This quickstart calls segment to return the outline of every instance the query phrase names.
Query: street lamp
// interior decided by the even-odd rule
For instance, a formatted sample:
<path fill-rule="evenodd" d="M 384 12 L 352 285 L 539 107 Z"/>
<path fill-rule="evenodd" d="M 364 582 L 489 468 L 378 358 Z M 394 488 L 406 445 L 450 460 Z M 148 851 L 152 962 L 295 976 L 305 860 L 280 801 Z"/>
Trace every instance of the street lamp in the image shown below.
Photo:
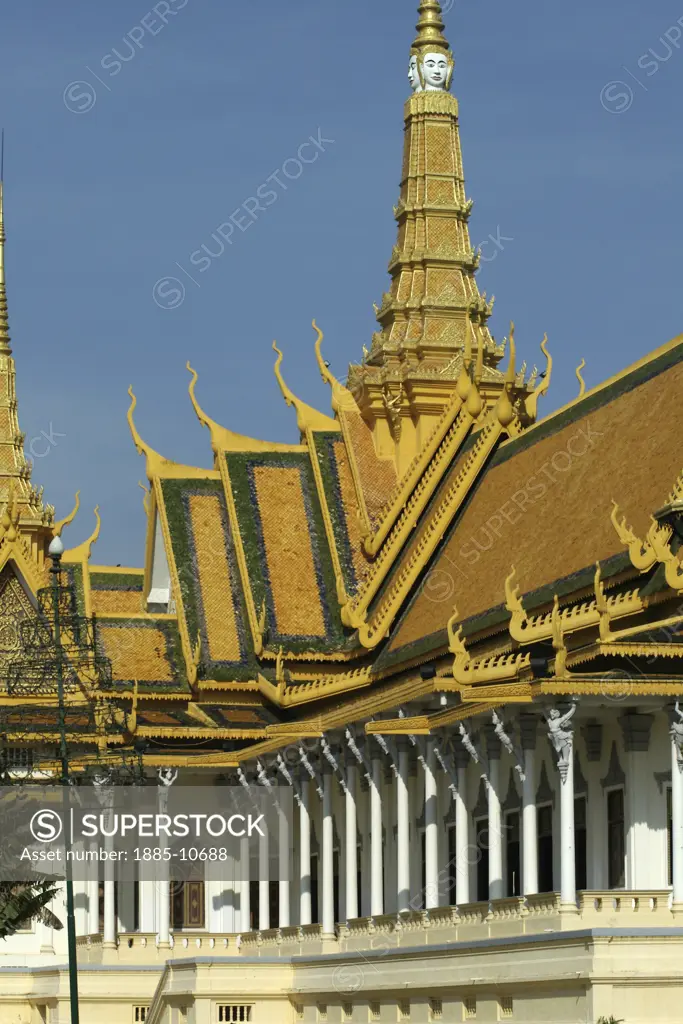
<path fill-rule="evenodd" d="M 70 855 L 70 835 L 66 823 L 69 819 L 69 790 L 70 780 L 64 695 L 64 654 L 61 643 L 61 623 L 60 608 L 61 586 L 61 557 L 64 551 L 64 545 L 59 536 L 55 536 L 49 545 L 48 552 L 53 562 L 50 569 L 53 613 L 53 631 L 55 651 L 55 670 L 57 691 L 60 746 L 60 782 L 63 788 L 63 818 L 64 824 L 65 868 L 68 958 L 71 1024 L 79 1024 L 79 1006 L 76 935 L 72 861 Z"/>

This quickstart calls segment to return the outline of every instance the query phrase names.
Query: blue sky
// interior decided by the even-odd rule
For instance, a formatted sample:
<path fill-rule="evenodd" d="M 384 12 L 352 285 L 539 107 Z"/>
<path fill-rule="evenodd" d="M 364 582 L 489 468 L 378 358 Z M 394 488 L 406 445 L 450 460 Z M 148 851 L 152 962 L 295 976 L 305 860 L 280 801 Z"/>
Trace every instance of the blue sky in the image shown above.
<path fill-rule="evenodd" d="M 284 347 L 286 380 L 302 398 L 327 411 L 330 398 L 315 369 L 310 322 L 314 315 L 326 333 L 325 354 L 340 376 L 375 330 L 372 308 L 388 285 L 386 266 L 396 234 L 391 208 L 398 196 L 408 49 L 414 36 L 416 0 L 302 0 L 237 4 L 223 0 L 171 0 L 166 4 L 121 0 L 116 3 L 26 1 L 4 7 L 1 15 L 0 122 L 6 129 L 7 274 L 21 424 L 35 457 L 34 478 L 63 515 L 80 487 L 84 506 L 68 540 L 74 544 L 91 531 L 91 507 L 100 503 L 104 527 L 92 561 L 141 565 L 144 550 L 143 463 L 132 446 L 125 416 L 130 382 L 138 395 L 137 427 L 152 446 L 175 461 L 211 466 L 209 438 L 196 421 L 187 396 L 187 359 L 199 372 L 198 397 L 213 418 L 240 432 L 276 440 L 296 440 L 295 414 L 284 406 L 272 372 L 274 337 Z M 479 286 L 497 299 L 492 329 L 501 338 L 514 317 L 522 356 L 534 363 L 545 330 L 557 367 L 545 413 L 576 394 L 575 367 L 583 355 L 591 386 L 683 331 L 681 196 L 683 161 L 680 108 L 683 80 L 683 1 L 577 0 L 571 4 L 447 1 L 447 33 L 457 59 L 453 90 L 458 97 L 468 192 L 474 199 L 472 243 L 500 237 L 503 247 L 479 272 Z M 223 223 L 273 175 L 277 199 L 200 274 L 190 258 Z M 328 141 L 296 181 L 281 171 L 305 141 L 320 136 Z M 176 308 L 162 308 L 154 299 L 154 284 L 171 276 L 184 280 L 187 293 Z M 164 283 L 156 291 L 163 304 L 175 303 L 177 285 Z"/>

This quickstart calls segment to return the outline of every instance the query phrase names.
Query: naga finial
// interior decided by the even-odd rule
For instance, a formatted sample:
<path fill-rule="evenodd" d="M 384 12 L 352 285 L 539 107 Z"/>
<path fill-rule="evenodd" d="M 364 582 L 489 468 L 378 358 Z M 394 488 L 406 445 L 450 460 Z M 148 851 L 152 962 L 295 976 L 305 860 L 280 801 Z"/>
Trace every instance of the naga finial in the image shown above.
<path fill-rule="evenodd" d="M 465 341 L 462 365 L 456 386 L 456 391 L 462 402 L 466 401 L 472 385 L 471 376 L 472 350 L 472 337 L 474 333 L 474 327 L 471 320 L 469 320 L 465 335 Z"/>
<path fill-rule="evenodd" d="M 276 360 L 274 366 L 274 372 L 279 386 L 286 403 L 290 407 L 297 404 L 295 397 L 284 381 L 281 371 L 281 365 L 283 358 L 283 353 L 278 346 L 276 341 L 273 340 L 272 347 L 276 354 Z"/>
<path fill-rule="evenodd" d="M 520 588 L 516 582 L 516 568 L 513 566 L 510 573 L 505 580 L 506 609 L 512 613 L 520 613 L 525 614 L 520 594 Z"/>
<path fill-rule="evenodd" d="M 457 605 L 454 604 L 453 608 L 453 612 L 447 623 L 447 630 L 449 641 L 449 649 L 451 653 L 455 653 L 455 648 L 457 644 L 459 634 L 461 630 L 456 631 L 455 626 L 458 620 L 459 615 Z"/>
<path fill-rule="evenodd" d="M 559 606 L 559 598 L 556 593 L 554 596 L 553 608 L 551 616 L 552 640 L 553 648 L 555 652 L 555 675 L 559 676 L 563 675 L 566 667 L 567 649 L 564 639 L 564 634 L 562 621 L 562 617 Z"/>
<path fill-rule="evenodd" d="M 581 398 L 583 397 L 586 391 L 586 384 L 581 372 L 586 366 L 586 362 L 583 357 L 580 363 L 575 372 L 580 388 L 578 397 Z"/>
<path fill-rule="evenodd" d="M 191 402 L 196 415 L 201 425 L 211 429 L 211 420 L 204 412 L 197 399 L 195 390 L 198 378 L 198 374 L 191 365 L 188 359 L 186 363 L 186 368 L 192 376 L 188 386 L 188 391 Z"/>
<path fill-rule="evenodd" d="M 510 392 L 515 384 L 515 371 L 516 351 L 514 334 L 515 330 L 514 322 L 510 323 L 510 347 L 509 363 L 506 375 L 504 389 L 499 399 L 496 410 L 498 420 L 503 428 L 507 428 L 513 421 L 515 415 L 510 396 Z"/>
<path fill-rule="evenodd" d="M 546 359 L 546 369 L 539 384 L 525 402 L 525 408 L 527 416 L 533 421 L 536 420 L 538 408 L 538 401 L 540 397 L 548 392 L 550 386 L 552 373 L 553 361 L 552 357 L 547 347 L 548 336 L 545 334 L 540 347 Z"/>
<path fill-rule="evenodd" d="M 144 493 L 143 498 L 143 507 L 145 512 L 149 517 L 150 511 L 150 497 L 151 497 L 149 488 L 141 481 L 138 481 L 138 485 Z"/>
<path fill-rule="evenodd" d="M 151 478 L 161 467 L 167 461 L 146 443 L 142 439 L 137 430 L 133 415 L 137 405 L 137 399 L 134 393 L 131 385 L 128 390 L 131 401 L 127 415 L 127 420 L 134 444 L 139 455 L 144 455 L 146 459 L 147 476 Z"/>
<path fill-rule="evenodd" d="M 77 491 L 75 495 L 75 504 L 70 514 L 55 524 L 53 528 L 53 537 L 60 537 L 63 528 L 71 524 L 73 521 L 80 507 L 80 491 Z"/>
<path fill-rule="evenodd" d="M 101 527 L 101 517 L 99 513 L 99 506 L 95 506 L 94 512 L 96 523 L 93 531 L 89 537 L 81 544 L 75 548 L 65 551 L 63 557 L 64 563 L 74 563 L 84 561 L 89 561 L 91 554 L 92 546 L 96 543 L 99 538 Z"/>
<path fill-rule="evenodd" d="M 297 425 L 301 434 L 306 434 L 307 430 L 320 430 L 324 431 L 339 430 L 336 421 L 315 409 L 296 397 L 285 382 L 280 368 L 284 357 L 275 340 L 271 346 L 277 355 L 274 367 L 274 372 L 287 406 L 294 406 L 297 414 Z M 319 342 L 323 339 L 319 337 Z"/>

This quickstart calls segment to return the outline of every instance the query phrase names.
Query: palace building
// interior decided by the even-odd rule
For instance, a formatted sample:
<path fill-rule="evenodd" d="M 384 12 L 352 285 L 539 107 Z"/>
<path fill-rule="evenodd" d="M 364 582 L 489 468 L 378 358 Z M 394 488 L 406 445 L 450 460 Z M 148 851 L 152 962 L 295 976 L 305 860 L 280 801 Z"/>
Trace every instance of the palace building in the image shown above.
<path fill-rule="evenodd" d="M 201 382 L 189 364 L 189 401 L 211 440 L 212 469 L 182 465 L 153 450 L 137 431 L 133 391 L 127 419 L 149 481 L 145 566 L 125 569 L 96 564 L 97 531 L 61 559 L 82 622 L 94 622 L 92 648 L 74 664 L 67 692 L 67 732 L 74 773 L 133 752 L 150 785 L 225 786 L 292 788 L 293 811 L 284 836 L 289 875 L 245 874 L 231 861 L 220 876 L 184 882 L 172 873 L 126 885 L 106 877 L 76 884 L 81 1021 L 158 1024 L 441 1021 L 672 1022 L 683 1019 L 683 598 L 683 464 L 676 441 L 683 383 L 683 334 L 548 416 L 542 413 L 552 374 L 552 343 L 541 342 L 540 369 L 525 370 L 513 335 L 498 343 L 487 327 L 493 305 L 476 281 L 480 254 L 471 245 L 457 101 L 450 91 L 454 65 L 438 0 L 422 0 L 410 60 L 396 242 L 372 340 L 342 383 L 328 369 L 323 332 L 314 322 L 310 350 L 330 391 L 330 410 L 318 411 L 298 397 L 283 354 L 276 348 L 275 377 L 298 428 L 298 443 L 273 443 L 242 436 L 202 407 Z M 49 777 L 58 737 L 54 686 L 17 687 L 27 662 L 22 639 L 43 621 L 38 594 L 49 582 L 49 544 L 74 518 L 58 521 L 33 484 L 19 427 L 3 268 L 0 260 L 0 734 L 5 775 Z M 0 1022 L 64 1022 L 70 1013 L 65 933 L 38 922 L 0 948 Z"/>

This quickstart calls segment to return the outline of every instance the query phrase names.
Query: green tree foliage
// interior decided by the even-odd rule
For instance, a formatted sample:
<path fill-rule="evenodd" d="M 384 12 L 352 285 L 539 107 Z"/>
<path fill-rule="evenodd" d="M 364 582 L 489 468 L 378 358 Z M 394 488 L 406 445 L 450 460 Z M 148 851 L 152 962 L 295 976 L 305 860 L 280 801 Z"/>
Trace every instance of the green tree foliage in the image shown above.
<path fill-rule="evenodd" d="M 62 929 L 62 923 L 46 906 L 58 892 L 56 886 L 48 882 L 0 882 L 0 938 L 5 938 L 28 926 L 35 919 L 57 929 Z"/>

